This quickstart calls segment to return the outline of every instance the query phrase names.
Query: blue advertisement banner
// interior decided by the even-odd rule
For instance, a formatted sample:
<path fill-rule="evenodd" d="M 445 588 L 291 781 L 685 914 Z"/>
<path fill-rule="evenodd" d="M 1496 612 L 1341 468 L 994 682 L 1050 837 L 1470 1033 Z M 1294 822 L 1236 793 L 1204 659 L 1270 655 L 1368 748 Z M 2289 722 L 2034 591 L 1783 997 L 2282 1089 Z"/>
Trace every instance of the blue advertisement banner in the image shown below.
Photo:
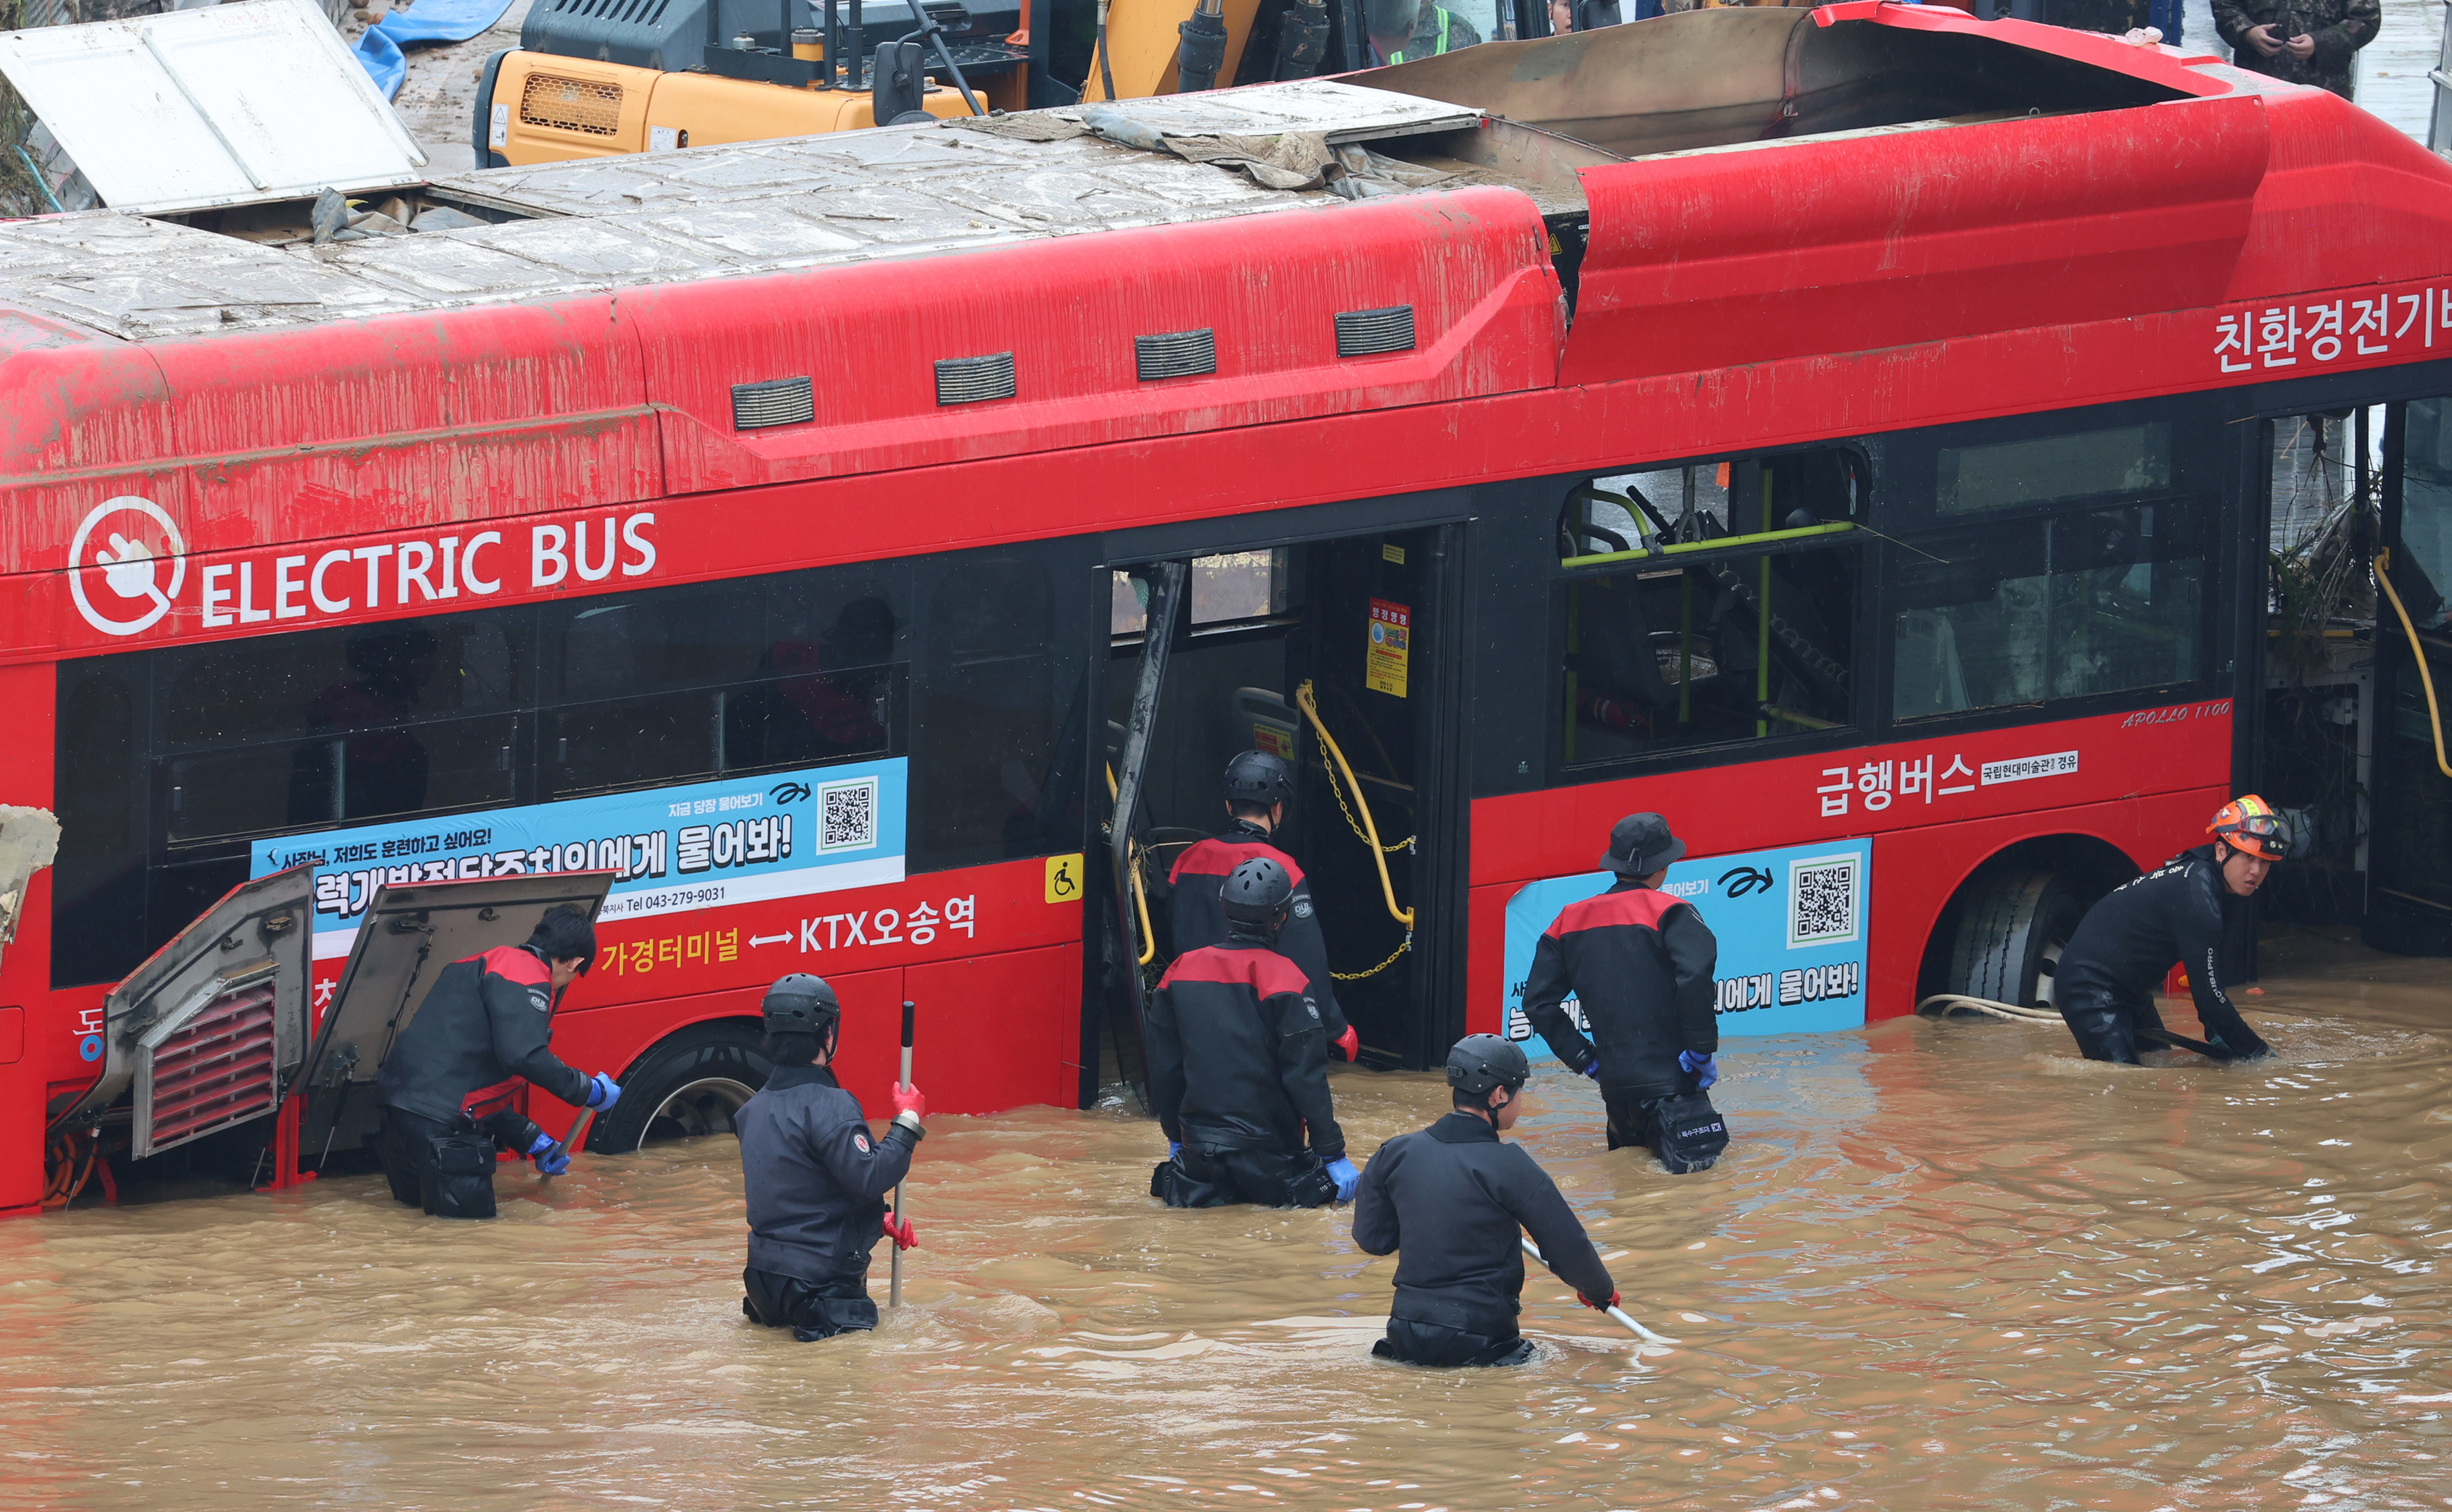
<path fill-rule="evenodd" d="M 1780 1034 L 1859 1028 L 1865 1021 L 1868 948 L 1864 905 L 1869 890 L 1869 840 L 1853 839 L 1681 861 L 1670 868 L 1661 890 L 1693 904 L 1718 941 L 1715 998 L 1722 1036 Z M 1618 880 L 1609 873 L 1598 872 L 1529 883 L 1509 901 L 1506 913 L 1504 1033 L 1536 1059 L 1553 1054 L 1523 1013 L 1524 992 L 1538 940 L 1565 906 L 1606 891 Z M 1564 1005 L 1578 1028 L 1587 1027 L 1574 997 Z"/>
<path fill-rule="evenodd" d="M 383 885 L 565 872 L 608 871 L 616 874 L 601 919 L 616 920 L 902 881 L 904 874 L 907 761 L 892 759 L 577 798 L 523 807 L 313 833 L 262 841 L 251 852 L 251 875 L 261 875 L 306 861 L 314 863 L 315 956 L 346 955 L 362 915 Z"/>

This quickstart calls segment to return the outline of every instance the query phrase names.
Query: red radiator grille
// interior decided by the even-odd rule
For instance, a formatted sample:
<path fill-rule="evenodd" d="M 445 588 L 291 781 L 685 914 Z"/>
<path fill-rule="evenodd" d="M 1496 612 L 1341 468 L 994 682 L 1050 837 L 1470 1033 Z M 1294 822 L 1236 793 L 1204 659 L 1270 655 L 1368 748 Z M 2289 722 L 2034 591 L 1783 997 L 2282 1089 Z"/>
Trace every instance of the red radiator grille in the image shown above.
<path fill-rule="evenodd" d="M 148 1150 L 158 1150 L 226 1126 L 272 1111 L 275 1106 L 274 989 L 268 982 L 219 997 L 151 1052 Z"/>

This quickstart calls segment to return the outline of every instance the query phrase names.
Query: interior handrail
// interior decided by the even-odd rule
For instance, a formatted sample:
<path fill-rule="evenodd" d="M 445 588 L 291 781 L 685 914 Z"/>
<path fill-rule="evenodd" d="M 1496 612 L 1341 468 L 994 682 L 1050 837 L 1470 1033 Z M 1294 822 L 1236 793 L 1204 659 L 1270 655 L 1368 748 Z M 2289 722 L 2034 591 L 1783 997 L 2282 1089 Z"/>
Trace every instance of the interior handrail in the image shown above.
<path fill-rule="evenodd" d="M 2373 565 L 2377 581 L 2393 607 L 2410 642 L 2420 673 L 2429 711 L 2435 756 L 2439 769 L 2445 776 L 2452 777 L 2452 761 L 2447 761 L 2443 723 L 2426 655 L 2411 618 L 2388 577 L 2390 548 L 2378 553 Z"/>
<path fill-rule="evenodd" d="M 1414 911 L 1398 906 L 1385 858 L 1386 848 L 1381 844 L 1369 802 L 1343 754 L 1317 713 L 1312 681 L 1306 678 L 1296 689 L 1296 703 L 1316 732 L 1325 750 L 1329 753 L 1360 811 L 1389 914 L 1410 933 L 1414 925 Z"/>

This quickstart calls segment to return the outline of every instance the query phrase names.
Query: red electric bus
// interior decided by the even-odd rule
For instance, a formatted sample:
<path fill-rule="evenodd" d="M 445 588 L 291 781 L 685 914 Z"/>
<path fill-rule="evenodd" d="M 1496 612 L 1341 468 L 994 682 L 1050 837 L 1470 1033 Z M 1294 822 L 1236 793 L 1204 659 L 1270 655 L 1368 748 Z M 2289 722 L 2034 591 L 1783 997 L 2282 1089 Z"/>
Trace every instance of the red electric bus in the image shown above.
<path fill-rule="evenodd" d="M 2252 766 L 2266 617 L 2263 539 L 2272 417 L 2389 403 L 2385 460 L 2411 498 L 2441 465 L 2452 353 L 2452 168 L 2345 103 L 2164 48 L 1869 0 L 1814 10 L 1722 10 L 1452 54 L 1372 75 L 1134 103 L 1137 147 L 1056 112 L 474 173 L 400 196 L 394 233 L 316 241 L 303 201 L 0 225 L 5 693 L 20 722 L 0 796 L 58 815 L 59 856 L 26 888 L 0 977 L 0 1207 L 28 1208 L 94 1150 L 285 1181 L 360 1142 L 382 1053 L 431 965 L 561 896 L 601 905 L 604 953 L 557 1022 L 560 1053 L 630 1089 L 592 1148 L 719 1129 L 760 1079 L 755 1003 L 778 973 L 821 972 L 843 993 L 851 1085 L 880 1090 L 902 999 L 920 1003 L 920 1078 L 939 1109 L 1093 1101 L 1106 1042 L 1123 1066 L 1169 845 L 1215 824 L 1224 757 L 1259 742 L 1297 757 L 1293 849 L 1313 876 L 1345 1004 L 1375 1065 L 1432 1065 L 1460 1031 L 1510 1025 L 1511 957 L 1631 809 L 1666 812 L 1693 852 L 1671 879 L 1720 930 L 1730 1031 L 1833 1028 L 1906 1012 L 1930 989 L 2047 1001 L 2049 958 L 2086 898 L 2185 843 Z"/>

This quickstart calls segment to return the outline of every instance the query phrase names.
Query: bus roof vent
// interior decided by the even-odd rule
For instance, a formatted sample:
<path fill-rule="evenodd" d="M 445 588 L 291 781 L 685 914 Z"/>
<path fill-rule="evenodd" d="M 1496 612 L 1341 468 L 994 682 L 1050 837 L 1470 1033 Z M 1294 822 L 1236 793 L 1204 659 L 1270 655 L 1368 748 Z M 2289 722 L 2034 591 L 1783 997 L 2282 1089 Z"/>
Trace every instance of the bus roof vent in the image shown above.
<path fill-rule="evenodd" d="M 1411 304 L 1372 309 L 1337 313 L 1335 318 L 1338 357 L 1352 357 L 1411 351 L 1416 347 L 1414 311 Z"/>
<path fill-rule="evenodd" d="M 939 360 L 935 363 L 938 404 L 948 405 L 1014 398 L 1017 393 L 1016 366 L 1012 351 L 979 357 Z"/>
<path fill-rule="evenodd" d="M 809 422 L 815 418 L 812 380 L 806 376 L 735 385 L 731 389 L 736 431 L 742 431 Z"/>
<path fill-rule="evenodd" d="M 1195 330 L 1137 336 L 1135 340 L 1138 378 L 1143 382 L 1182 377 L 1211 375 L 1217 371 L 1214 327 Z"/>

